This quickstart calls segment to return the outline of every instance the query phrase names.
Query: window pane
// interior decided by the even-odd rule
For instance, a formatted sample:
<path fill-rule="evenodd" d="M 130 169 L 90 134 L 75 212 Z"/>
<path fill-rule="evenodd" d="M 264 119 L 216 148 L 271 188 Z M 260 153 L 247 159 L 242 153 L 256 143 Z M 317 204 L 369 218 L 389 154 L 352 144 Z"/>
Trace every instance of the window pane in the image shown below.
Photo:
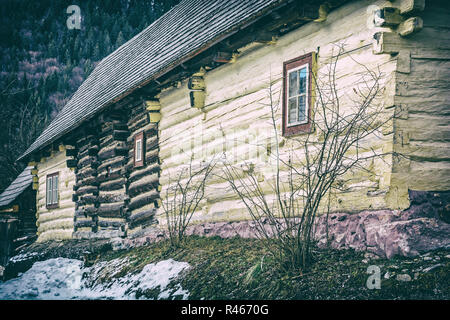
<path fill-rule="evenodd" d="M 58 203 L 58 176 L 54 176 L 53 179 L 53 189 L 52 200 L 52 204 L 54 204 Z"/>
<path fill-rule="evenodd" d="M 140 139 L 136 141 L 135 152 L 135 160 L 137 161 L 141 161 L 142 157 L 141 158 L 142 152 L 142 140 Z"/>
<path fill-rule="evenodd" d="M 298 104 L 299 108 L 298 109 L 299 111 L 298 116 L 298 120 L 299 122 L 303 122 L 306 118 L 306 95 L 303 95 L 298 97 Z"/>
<path fill-rule="evenodd" d="M 138 157 L 140 161 L 142 158 L 142 140 L 139 140 L 138 145 Z"/>
<path fill-rule="evenodd" d="M 48 179 L 47 177 L 46 189 L 47 193 L 46 198 L 47 196 L 47 204 L 51 204 L 51 196 L 52 192 L 51 194 L 52 186 L 52 179 L 50 176 Z"/>
<path fill-rule="evenodd" d="M 299 70 L 299 78 L 300 82 L 299 89 L 299 94 L 303 94 L 306 93 L 307 77 L 307 72 L 306 68 L 302 68 L 304 69 Z"/>
<path fill-rule="evenodd" d="M 297 104 L 297 100 L 296 98 L 292 98 L 288 100 L 288 123 L 292 123 L 296 122 Z"/>
<path fill-rule="evenodd" d="M 295 96 L 297 94 L 298 88 L 298 74 L 295 70 L 294 72 L 289 73 L 289 97 Z"/>
<path fill-rule="evenodd" d="M 138 148 L 139 144 L 139 140 L 137 140 L 135 144 L 135 160 L 138 161 L 139 159 L 139 152 Z"/>

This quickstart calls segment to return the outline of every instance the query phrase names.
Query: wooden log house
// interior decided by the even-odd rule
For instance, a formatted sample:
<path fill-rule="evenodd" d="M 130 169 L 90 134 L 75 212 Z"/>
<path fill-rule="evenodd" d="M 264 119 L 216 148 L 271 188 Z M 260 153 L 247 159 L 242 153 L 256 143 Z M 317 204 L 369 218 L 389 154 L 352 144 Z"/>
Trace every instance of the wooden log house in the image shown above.
<path fill-rule="evenodd" d="M 297 70 L 310 84 L 304 94 L 309 103 L 293 109 L 297 115 L 314 113 L 314 87 L 310 78 L 327 71 L 337 43 L 343 44 L 344 51 L 337 69 L 337 85 L 344 93 L 351 91 L 361 66 L 382 72 L 384 89 L 383 103 L 386 114 L 394 116 L 380 131 L 381 140 L 368 138 L 369 147 L 386 155 L 381 160 L 374 160 L 365 171 L 355 172 L 345 192 L 336 195 L 332 210 L 355 212 L 370 209 L 403 209 L 409 206 L 408 190 L 450 191 L 449 122 L 448 108 L 450 45 L 450 13 L 445 1 L 433 0 L 358 1 L 332 0 L 325 1 L 299 0 L 240 0 L 218 1 L 184 0 L 144 30 L 101 61 L 58 115 L 21 157 L 21 161 L 37 162 L 36 192 L 38 240 L 103 237 L 136 237 L 153 228 L 163 228 L 165 219 L 160 205 L 171 183 L 170 173 L 189 162 L 189 154 L 180 150 L 199 150 L 200 158 L 204 149 L 219 154 L 224 150 L 240 154 L 247 153 L 249 137 L 270 128 L 267 100 L 268 85 L 272 87 L 272 94 L 286 99 L 287 75 Z M 219 177 L 208 179 L 206 197 L 194 215 L 193 223 L 250 219 L 244 205 Z M 309 125 L 307 116 L 297 123 L 290 122 L 285 104 L 276 113 L 281 151 L 289 149 L 290 140 L 301 134 Z M 261 153 L 257 150 L 246 157 L 261 173 L 261 180 L 266 179 Z M 396 160 L 390 155 L 394 151 L 408 156 Z M 228 145 L 227 136 L 244 137 Z M 343 98 L 343 106 L 352 104 Z"/>

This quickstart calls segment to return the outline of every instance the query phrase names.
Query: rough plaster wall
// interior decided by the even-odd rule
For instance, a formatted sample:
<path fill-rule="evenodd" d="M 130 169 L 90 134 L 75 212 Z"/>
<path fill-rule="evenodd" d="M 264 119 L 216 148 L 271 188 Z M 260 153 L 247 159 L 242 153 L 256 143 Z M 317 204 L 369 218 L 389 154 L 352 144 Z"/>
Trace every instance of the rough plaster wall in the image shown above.
<path fill-rule="evenodd" d="M 345 94 L 352 91 L 355 80 L 355 72 L 362 70 L 355 61 L 362 62 L 369 68 L 379 68 L 384 74 L 383 81 L 387 88 L 386 92 L 391 92 L 392 78 L 396 65 L 395 59 L 389 55 L 372 55 L 372 35 L 381 28 L 367 28 L 367 9 L 374 1 L 363 1 L 343 6 L 330 14 L 326 22 L 320 23 L 310 23 L 280 38 L 275 45 L 252 44 L 242 49 L 240 55 L 235 63 L 225 65 L 206 73 L 205 77 L 207 97 L 204 112 L 190 107 L 188 91 L 186 81 L 177 87 L 162 92 L 160 96 L 162 119 L 160 123 L 160 157 L 162 164 L 161 182 L 163 199 L 169 182 L 169 174 L 173 177 L 182 164 L 188 164 L 192 149 L 199 159 L 206 159 L 213 154 L 220 154 L 224 150 L 231 154 L 254 164 L 261 180 L 267 181 L 271 179 L 266 147 L 268 143 L 264 136 L 273 132 L 270 125 L 270 108 L 264 105 L 268 103 L 268 88 L 271 81 L 274 101 L 279 101 L 282 78 L 282 68 L 283 62 L 310 52 L 318 52 L 318 63 L 319 73 L 326 72 L 327 62 L 335 47 L 332 43 L 344 43 L 347 54 L 343 56 L 337 68 L 338 86 L 341 91 L 343 103 L 347 103 Z M 351 172 L 350 191 L 337 195 L 332 204 L 333 210 L 354 211 L 387 207 L 385 196 L 389 189 L 392 159 L 388 157 L 382 160 L 375 160 L 367 166 L 373 173 L 368 175 L 362 172 Z M 193 218 L 193 222 L 240 220 L 249 218 L 244 205 L 220 178 L 214 177 L 209 180 L 206 192 L 206 198 Z M 382 152 L 392 150 L 393 130 L 391 121 L 381 131 L 382 140 L 367 139 L 367 144 Z M 290 145 L 289 140 L 281 139 L 281 152 L 286 153 Z M 278 132 L 281 132 L 281 108 L 278 109 Z M 261 144 L 262 148 L 249 148 L 249 144 Z M 270 199 L 271 188 L 264 190 Z M 393 115 L 393 107 L 386 111 Z M 223 132 L 228 139 L 223 139 Z M 375 2 L 380 5 L 385 2 Z"/>
<path fill-rule="evenodd" d="M 396 132 L 394 143 L 395 151 L 407 156 L 395 161 L 393 169 L 392 188 L 394 192 L 390 195 L 389 200 L 392 204 L 398 203 L 402 207 L 407 207 L 410 202 L 405 200 L 408 190 L 433 191 L 443 191 L 450 190 L 450 115 L 449 110 L 450 96 L 449 92 L 450 88 L 449 80 L 450 76 L 450 39 L 448 31 L 450 27 L 450 11 L 444 1 L 426 1 L 425 10 L 416 14 L 423 19 L 423 30 L 404 38 L 408 41 L 399 46 L 400 55 L 407 58 L 403 60 L 402 68 L 398 68 L 396 75 L 396 87 L 394 99 L 396 107 L 396 116 L 394 124 Z"/>
<path fill-rule="evenodd" d="M 66 166 L 66 162 L 67 158 L 64 151 L 54 153 L 48 158 L 42 161 L 37 164 L 39 184 L 39 188 L 37 192 L 37 211 L 38 241 L 42 241 L 58 239 L 68 239 L 72 237 L 74 226 L 74 220 L 75 204 L 72 200 L 73 186 L 75 182 L 75 175 L 73 171 Z M 46 175 L 59 172 L 58 186 L 59 190 L 59 207 L 54 209 L 46 209 Z"/>

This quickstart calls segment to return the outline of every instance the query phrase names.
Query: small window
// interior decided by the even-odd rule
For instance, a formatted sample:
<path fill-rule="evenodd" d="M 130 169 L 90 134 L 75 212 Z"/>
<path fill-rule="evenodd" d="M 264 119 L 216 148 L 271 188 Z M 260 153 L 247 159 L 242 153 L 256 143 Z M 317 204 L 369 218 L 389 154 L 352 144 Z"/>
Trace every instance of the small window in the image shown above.
<path fill-rule="evenodd" d="M 145 154 L 144 145 L 144 132 L 140 132 L 135 136 L 134 141 L 134 163 L 135 167 L 143 166 L 144 164 L 144 158 Z"/>
<path fill-rule="evenodd" d="M 311 128 L 311 75 L 312 55 L 311 53 L 284 63 L 283 74 L 284 72 L 284 83 L 283 88 L 284 92 L 283 99 L 283 135 L 288 136 L 304 132 L 309 132 Z"/>
<path fill-rule="evenodd" d="M 136 142 L 136 148 L 135 161 L 138 162 L 142 161 L 142 139 L 137 139 Z"/>
<path fill-rule="evenodd" d="M 58 183 L 59 173 L 52 173 L 54 174 L 47 175 L 46 182 L 46 202 L 47 208 L 56 208 L 58 207 L 59 199 L 59 191 L 58 187 L 59 185 Z"/>

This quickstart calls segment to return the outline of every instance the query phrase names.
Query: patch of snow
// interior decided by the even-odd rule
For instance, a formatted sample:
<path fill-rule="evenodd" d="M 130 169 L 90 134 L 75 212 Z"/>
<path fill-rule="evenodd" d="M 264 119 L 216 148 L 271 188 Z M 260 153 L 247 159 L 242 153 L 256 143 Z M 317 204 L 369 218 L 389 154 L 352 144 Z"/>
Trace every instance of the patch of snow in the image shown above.
<path fill-rule="evenodd" d="M 22 274 L 17 278 L 12 279 L 0 284 L 0 299 L 18 299 L 22 300 L 35 299 L 70 299 L 75 298 L 81 285 L 82 273 L 82 268 L 83 262 L 78 260 L 59 258 L 34 263 L 31 269 Z"/>
<path fill-rule="evenodd" d="M 123 267 L 129 263 L 128 258 L 120 259 L 115 259 L 111 261 L 98 263 L 88 268 L 83 268 L 83 262 L 79 260 L 62 258 L 57 258 L 34 263 L 33 267 L 18 277 L 0 284 L 0 299 L 17 299 L 21 300 L 36 299 L 44 299 L 48 300 L 55 299 L 127 299 L 146 298 L 141 294 L 147 290 L 159 290 L 158 299 L 166 299 L 177 296 L 187 300 L 189 292 L 183 289 L 179 283 L 168 289 L 168 285 L 183 271 L 191 267 L 185 262 L 180 262 L 170 259 L 146 265 L 141 272 L 133 274 L 127 274 L 121 277 L 118 276 Z"/>
<path fill-rule="evenodd" d="M 423 270 L 424 273 L 427 273 L 439 267 L 443 266 L 443 264 L 437 264 L 432 266 L 431 266 L 424 269 Z"/>
<path fill-rule="evenodd" d="M 25 253 L 19 254 L 10 258 L 8 262 L 15 263 L 22 261 L 27 260 L 33 257 L 38 255 L 38 253 L 36 252 L 28 252 L 30 253 Z"/>

